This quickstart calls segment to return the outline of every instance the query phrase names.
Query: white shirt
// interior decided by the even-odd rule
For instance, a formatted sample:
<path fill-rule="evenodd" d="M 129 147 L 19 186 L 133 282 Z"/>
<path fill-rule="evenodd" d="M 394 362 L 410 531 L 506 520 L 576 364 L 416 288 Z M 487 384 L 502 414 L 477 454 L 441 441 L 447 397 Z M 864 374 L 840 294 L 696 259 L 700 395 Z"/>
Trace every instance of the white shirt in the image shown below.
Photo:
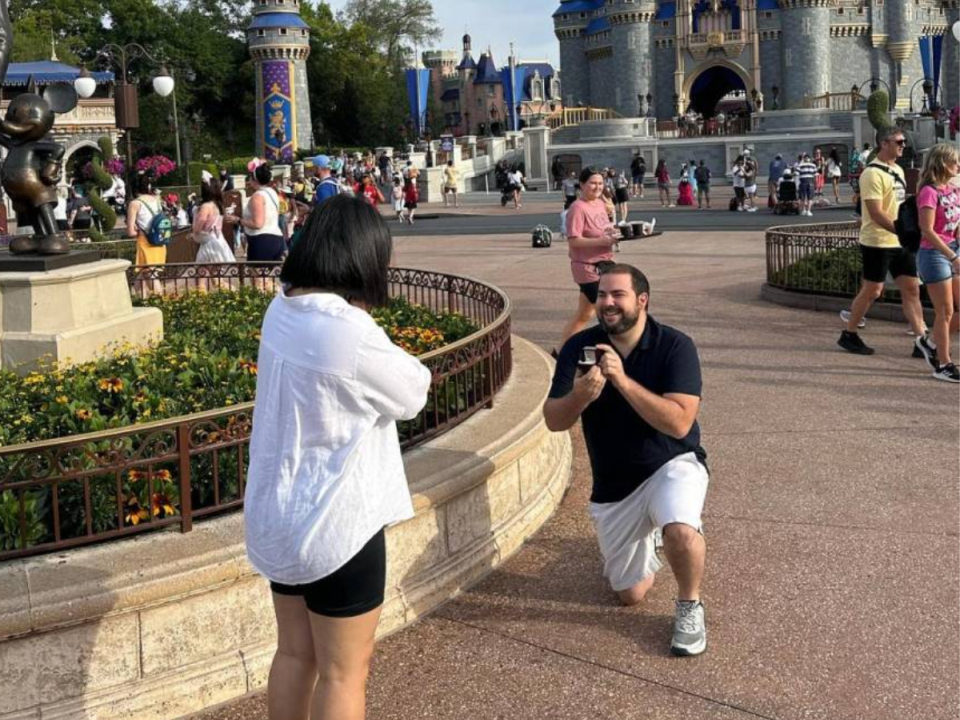
<path fill-rule="evenodd" d="M 250 236 L 265 235 L 283 235 L 279 225 L 279 200 L 275 191 L 268 187 L 261 187 L 253 196 L 260 195 L 264 208 L 263 224 L 259 229 L 245 228 L 245 232 Z M 244 218 L 250 220 L 252 216 L 252 209 L 249 201 L 244 210 Z"/>
<path fill-rule="evenodd" d="M 383 527 L 414 516 L 401 456 L 396 421 L 415 417 L 425 404 L 432 375 L 418 360 L 392 344 L 370 315 L 332 294 L 312 294 L 288 298 L 282 291 L 272 302 L 264 319 L 258 362 L 258 376 L 244 514 L 248 555 L 253 568 L 272 581 L 289 585 L 308 584 L 331 574 L 354 556 Z"/>
<path fill-rule="evenodd" d="M 734 188 L 744 188 L 745 184 L 744 171 L 742 166 L 734 166 L 731 171 L 732 177 L 732 183 Z"/>

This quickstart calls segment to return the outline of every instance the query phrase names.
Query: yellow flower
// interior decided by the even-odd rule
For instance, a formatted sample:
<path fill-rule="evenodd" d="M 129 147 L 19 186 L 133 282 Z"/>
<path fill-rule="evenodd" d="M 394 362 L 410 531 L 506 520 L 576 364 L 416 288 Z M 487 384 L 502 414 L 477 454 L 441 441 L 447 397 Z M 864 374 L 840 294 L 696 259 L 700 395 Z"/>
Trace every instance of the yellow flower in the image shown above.
<path fill-rule="evenodd" d="M 77 410 L 75 414 L 78 419 L 84 421 L 88 420 L 92 417 L 92 413 L 88 410 L 82 408 Z"/>
<path fill-rule="evenodd" d="M 100 390 L 109 393 L 117 393 L 121 392 L 124 386 L 122 381 L 118 378 L 110 378 L 106 379 L 101 379 L 98 384 Z"/>
<path fill-rule="evenodd" d="M 60 395 L 56 397 L 56 402 L 61 405 L 65 405 L 69 402 L 69 398 L 64 395 Z"/>
<path fill-rule="evenodd" d="M 142 508 L 136 496 L 131 496 L 127 501 L 127 508 L 128 512 L 125 516 L 125 521 L 129 524 L 136 526 L 142 521 L 149 518 L 149 514 L 146 509 Z"/>
<path fill-rule="evenodd" d="M 32 372 L 23 379 L 23 384 L 30 386 L 39 384 L 44 382 L 44 376 L 38 373 Z"/>
<path fill-rule="evenodd" d="M 158 516 L 162 510 L 164 513 L 164 517 L 175 515 L 176 511 L 171 501 L 164 495 L 160 493 L 154 493 L 151 499 L 151 503 L 152 513 L 154 517 Z"/>
<path fill-rule="evenodd" d="M 165 482 L 169 482 L 173 479 L 170 471 L 166 469 L 161 469 L 155 473 L 155 477 L 160 480 Z"/>

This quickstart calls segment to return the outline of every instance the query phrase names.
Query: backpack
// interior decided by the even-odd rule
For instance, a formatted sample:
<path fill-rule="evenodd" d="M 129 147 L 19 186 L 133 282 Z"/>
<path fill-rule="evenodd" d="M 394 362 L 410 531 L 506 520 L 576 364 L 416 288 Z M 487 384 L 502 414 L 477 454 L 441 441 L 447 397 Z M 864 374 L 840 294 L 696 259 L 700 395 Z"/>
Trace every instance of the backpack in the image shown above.
<path fill-rule="evenodd" d="M 898 240 L 903 248 L 912 253 L 918 252 L 922 235 L 919 218 L 919 211 L 915 195 L 908 195 L 899 207 L 897 217 L 894 223 Z M 874 167 L 893 177 L 895 184 L 899 183 L 906 191 L 906 185 L 900 176 L 882 164 L 876 163 L 870 163 L 867 167 Z"/>
<path fill-rule="evenodd" d="M 153 246 L 165 246 L 169 245 L 173 232 L 173 223 L 169 216 L 163 212 L 156 213 L 145 203 L 141 201 L 141 203 L 148 211 L 151 215 L 151 221 L 145 233 L 149 244 Z"/>
<path fill-rule="evenodd" d="M 552 232 L 547 226 L 540 224 L 532 231 L 532 247 L 537 248 L 547 248 L 551 246 L 552 242 Z"/>

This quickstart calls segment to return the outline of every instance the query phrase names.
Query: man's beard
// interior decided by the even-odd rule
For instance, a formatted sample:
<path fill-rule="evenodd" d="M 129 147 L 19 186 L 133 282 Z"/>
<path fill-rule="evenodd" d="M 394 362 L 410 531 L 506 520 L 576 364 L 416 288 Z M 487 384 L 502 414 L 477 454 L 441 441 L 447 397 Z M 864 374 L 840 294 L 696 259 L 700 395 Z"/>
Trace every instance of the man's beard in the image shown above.
<path fill-rule="evenodd" d="M 632 313 L 620 309 L 620 314 L 615 321 L 608 321 L 603 312 L 598 312 L 598 320 L 601 327 L 607 334 L 611 336 L 620 335 L 629 331 L 638 323 L 640 315 L 639 308 Z"/>

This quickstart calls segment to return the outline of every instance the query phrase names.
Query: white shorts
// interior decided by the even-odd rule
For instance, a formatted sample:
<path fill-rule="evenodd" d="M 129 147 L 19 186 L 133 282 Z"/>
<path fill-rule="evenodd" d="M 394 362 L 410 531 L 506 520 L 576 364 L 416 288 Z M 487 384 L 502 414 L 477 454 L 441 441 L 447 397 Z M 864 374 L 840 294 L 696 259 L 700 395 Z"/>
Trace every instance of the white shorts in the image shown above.
<path fill-rule="evenodd" d="M 614 591 L 618 592 L 632 587 L 663 566 L 655 551 L 655 531 L 673 523 L 681 523 L 702 531 L 701 516 L 709 480 L 708 472 L 693 452 L 675 457 L 660 468 L 635 491 L 624 500 L 614 503 L 590 503 L 589 509 L 597 532 L 601 553 L 604 559 L 604 574 Z"/>
<path fill-rule="evenodd" d="M 746 194 L 752 196 L 757 194 L 757 187 L 756 183 L 746 187 L 745 190 Z"/>
<path fill-rule="evenodd" d="M 400 213 L 404 212 L 404 202 L 403 198 L 398 200 L 395 200 L 394 205 L 395 212 Z"/>

